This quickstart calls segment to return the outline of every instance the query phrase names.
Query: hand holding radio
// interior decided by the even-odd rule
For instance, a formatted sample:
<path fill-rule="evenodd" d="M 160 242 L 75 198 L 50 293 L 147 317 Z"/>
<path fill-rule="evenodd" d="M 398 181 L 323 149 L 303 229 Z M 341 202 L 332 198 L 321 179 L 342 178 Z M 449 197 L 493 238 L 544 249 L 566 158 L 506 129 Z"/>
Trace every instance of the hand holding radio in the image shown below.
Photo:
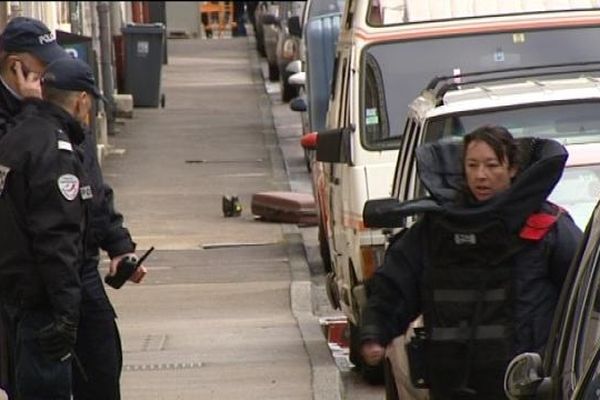
<path fill-rule="evenodd" d="M 138 269 L 149 255 L 154 249 L 154 247 L 152 247 L 142 255 L 139 259 L 133 254 L 127 255 L 120 259 L 117 265 L 115 275 L 106 274 L 104 281 L 110 286 L 118 290 Z"/>

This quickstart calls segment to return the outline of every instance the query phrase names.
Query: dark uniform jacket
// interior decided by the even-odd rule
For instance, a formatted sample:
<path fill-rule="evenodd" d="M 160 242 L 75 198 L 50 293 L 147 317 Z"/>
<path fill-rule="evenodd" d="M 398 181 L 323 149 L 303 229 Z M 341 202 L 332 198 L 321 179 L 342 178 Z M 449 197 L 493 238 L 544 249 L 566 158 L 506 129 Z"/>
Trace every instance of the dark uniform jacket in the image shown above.
<path fill-rule="evenodd" d="M 0 140 L 0 218 L 2 225 L 0 232 L 0 292 L 5 302 L 25 307 L 37 307 L 50 305 L 54 314 L 74 322 L 78 320 L 81 297 L 79 269 L 83 255 L 83 242 L 86 217 L 84 199 L 92 196 L 82 172 L 81 159 L 75 147 L 84 137 L 81 125 L 64 110 L 52 104 L 37 100 L 28 100 L 18 118 L 14 120 L 8 132 Z"/>
<path fill-rule="evenodd" d="M 98 269 L 99 253 L 99 248 L 105 250 L 111 258 L 123 254 L 135 251 L 136 245 L 133 241 L 128 230 L 123 224 L 123 216 L 114 208 L 113 193 L 112 188 L 104 182 L 100 166 L 97 159 L 96 142 L 91 132 L 86 132 L 84 141 L 80 146 L 84 159 L 83 167 L 94 192 L 94 196 L 91 202 L 91 221 L 90 225 L 91 233 L 87 243 L 86 259 L 82 267 L 83 303 L 83 313 L 93 313 L 99 316 L 111 318 L 115 318 L 115 313 L 106 294 Z"/>
<path fill-rule="evenodd" d="M 93 191 L 93 198 L 90 205 L 90 233 L 87 238 L 86 257 L 82 262 L 81 272 L 82 286 L 82 301 L 84 312 L 104 312 L 108 317 L 113 318 L 115 314 L 107 296 L 98 272 L 99 248 L 105 250 L 111 258 L 115 256 L 135 251 L 136 246 L 131 237 L 129 232 L 123 225 L 123 216 L 114 208 L 112 188 L 103 181 L 101 169 L 97 159 L 96 142 L 91 132 L 86 131 L 83 142 L 78 146 L 83 154 L 83 167 Z M 10 123 L 20 111 L 22 107 L 22 101 L 9 91 L 5 85 L 0 82 L 0 137 L 6 132 Z"/>
<path fill-rule="evenodd" d="M 530 145 L 529 159 L 517 176 L 508 190 L 483 203 L 477 203 L 467 198 L 459 201 L 465 185 L 462 167 L 462 144 L 439 143 L 423 146 L 417 152 L 419 177 L 434 201 L 436 212 L 466 220 L 499 218 L 513 235 L 518 235 L 529 215 L 538 212 L 551 212 L 555 208 L 545 201 L 561 175 L 567 155 L 563 147 L 552 141 L 533 140 Z M 562 285 L 582 234 L 568 214 L 564 211 L 541 240 L 526 242 L 524 246 L 512 259 L 512 296 L 515 333 L 512 354 L 528 351 L 541 351 L 548 337 L 554 311 Z M 422 218 L 388 247 L 383 265 L 377 270 L 369 284 L 369 300 L 362 319 L 361 341 L 374 340 L 386 346 L 393 338 L 404 333 L 411 321 L 423 313 L 422 274 L 431 262 L 432 251 L 428 237 L 428 218 Z"/>

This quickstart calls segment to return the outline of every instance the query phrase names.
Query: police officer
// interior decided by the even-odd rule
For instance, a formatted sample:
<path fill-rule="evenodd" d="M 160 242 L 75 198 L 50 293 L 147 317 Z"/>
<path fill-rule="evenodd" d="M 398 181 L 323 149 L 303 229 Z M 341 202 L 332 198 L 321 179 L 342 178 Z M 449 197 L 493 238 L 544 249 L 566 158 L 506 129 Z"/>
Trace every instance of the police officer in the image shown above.
<path fill-rule="evenodd" d="M 98 272 L 99 247 L 107 251 L 111 259 L 109 270 L 114 275 L 120 259 L 135 252 L 135 245 L 128 231 L 123 225 L 123 217 L 113 207 L 113 190 L 103 182 L 101 170 L 98 163 L 94 137 L 87 129 L 81 148 L 84 154 L 84 168 L 94 192 L 91 202 L 92 226 L 86 242 L 87 247 L 81 270 L 82 290 L 82 304 L 76 349 L 85 371 L 85 378 L 79 368 L 74 368 L 73 381 L 73 392 L 75 400 L 88 399 L 99 399 L 108 400 L 121 398 L 119 384 L 122 360 L 120 339 L 115 321 L 115 313 L 108 299 Z M 67 53 L 54 41 L 48 29 L 42 22 L 29 18 L 19 17 L 11 20 L 0 38 L 3 50 L 0 61 L 0 135 L 11 118 L 20 110 L 23 97 L 42 97 L 38 78 L 49 61 L 68 57 Z M 129 280 L 139 283 L 147 272 L 143 264 Z"/>
<path fill-rule="evenodd" d="M 432 198 L 402 205 L 399 209 L 407 215 L 426 210 L 423 216 L 389 246 L 383 263 L 369 283 L 370 293 L 361 328 L 362 355 L 371 365 L 380 362 L 384 355 L 384 347 L 395 337 L 404 333 L 412 321 L 422 314 L 424 327 L 410 347 L 409 360 L 412 375 L 427 383 L 432 399 L 504 399 L 503 382 L 504 371 L 511 358 L 523 352 L 542 352 L 547 341 L 554 312 L 565 277 L 581 237 L 581 232 L 566 211 L 545 200 L 560 177 L 567 157 L 566 150 L 557 142 L 539 139 L 522 139 L 519 143 L 502 127 L 484 126 L 465 136 L 463 143 L 431 143 L 417 149 L 418 176 Z"/>
<path fill-rule="evenodd" d="M 91 97 L 100 95 L 90 78 L 89 66 L 79 60 L 65 59 L 66 63 L 50 64 L 45 73 L 43 92 L 47 100 L 27 99 L 21 112 L 10 129 L 0 141 L 0 218 L 3 228 L 0 234 L 0 293 L 5 304 L 12 308 L 16 329 L 14 358 L 16 398 L 21 400 L 46 398 L 67 400 L 71 398 L 71 362 L 76 357 L 74 350 L 81 305 L 80 267 L 84 256 L 88 219 L 85 203 L 93 197 L 92 189 L 87 183 L 76 146 L 84 140 L 83 125 L 91 109 Z"/>
<path fill-rule="evenodd" d="M 48 28 L 38 20 L 24 17 L 16 17 L 9 22 L 0 36 L 0 138 L 6 131 L 8 125 L 21 110 L 24 98 L 30 97 L 41 98 L 41 89 L 39 79 L 42 72 L 47 64 L 59 58 L 67 56 L 66 52 L 57 44 Z M 0 306 L 0 385 L 7 388 L 14 379 L 11 375 L 13 369 L 8 356 L 8 349 L 13 347 L 9 341 L 6 310 Z"/>

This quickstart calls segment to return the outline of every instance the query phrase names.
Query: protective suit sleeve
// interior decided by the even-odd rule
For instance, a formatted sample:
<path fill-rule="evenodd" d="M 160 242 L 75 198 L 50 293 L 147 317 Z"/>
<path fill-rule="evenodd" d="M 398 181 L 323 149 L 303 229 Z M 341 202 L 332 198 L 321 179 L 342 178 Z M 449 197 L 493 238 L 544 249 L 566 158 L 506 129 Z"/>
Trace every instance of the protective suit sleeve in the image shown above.
<path fill-rule="evenodd" d="M 421 280 L 424 267 L 424 246 L 423 227 L 421 222 L 418 222 L 409 229 L 387 249 L 383 263 L 377 270 L 372 278 L 368 283 L 368 302 L 362 316 L 361 333 L 360 338 L 361 342 L 373 340 L 385 346 L 395 337 L 404 333 L 409 325 L 421 312 Z"/>

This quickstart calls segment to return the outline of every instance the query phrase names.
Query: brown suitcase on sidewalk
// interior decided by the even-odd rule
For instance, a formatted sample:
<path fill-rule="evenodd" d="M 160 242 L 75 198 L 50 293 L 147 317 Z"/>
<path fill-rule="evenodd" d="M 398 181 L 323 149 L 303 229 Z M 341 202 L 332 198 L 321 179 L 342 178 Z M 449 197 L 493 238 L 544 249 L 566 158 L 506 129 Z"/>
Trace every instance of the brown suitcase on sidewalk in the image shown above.
<path fill-rule="evenodd" d="M 253 194 L 251 202 L 251 210 L 253 214 L 267 221 L 293 223 L 307 225 L 317 225 L 317 215 L 314 198 L 311 194 L 292 192 L 260 192 Z"/>

